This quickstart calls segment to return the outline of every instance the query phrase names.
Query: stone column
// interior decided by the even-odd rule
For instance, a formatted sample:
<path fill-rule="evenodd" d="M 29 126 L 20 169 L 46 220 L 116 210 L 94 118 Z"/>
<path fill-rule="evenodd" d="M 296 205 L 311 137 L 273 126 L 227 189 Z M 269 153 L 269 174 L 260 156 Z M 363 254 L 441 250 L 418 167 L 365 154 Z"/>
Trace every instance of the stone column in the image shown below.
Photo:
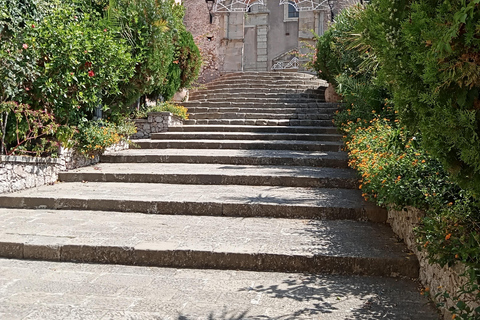
<path fill-rule="evenodd" d="M 224 61 L 223 70 L 228 72 L 237 71 L 243 71 L 243 61 L 244 39 L 244 12 L 231 12 L 224 16 L 225 21 L 224 26 L 224 32 L 225 36 L 222 41 L 222 45 L 225 59 Z"/>
<path fill-rule="evenodd" d="M 257 70 L 262 71 L 267 71 L 268 69 L 268 53 L 267 51 L 268 45 L 267 41 L 268 25 L 260 25 L 258 26 L 257 27 Z M 265 15 L 266 19 L 267 15 Z"/>
<path fill-rule="evenodd" d="M 317 12 L 311 11 L 299 11 L 299 33 L 298 46 L 301 54 L 306 54 L 311 53 L 311 50 L 306 46 L 307 44 L 314 47 L 316 43 L 314 39 L 314 36 L 311 30 L 315 30 L 316 24 L 315 17 Z M 300 58 L 300 62 L 301 64 L 305 63 L 308 58 Z M 301 66 L 299 70 L 304 70 Z"/>

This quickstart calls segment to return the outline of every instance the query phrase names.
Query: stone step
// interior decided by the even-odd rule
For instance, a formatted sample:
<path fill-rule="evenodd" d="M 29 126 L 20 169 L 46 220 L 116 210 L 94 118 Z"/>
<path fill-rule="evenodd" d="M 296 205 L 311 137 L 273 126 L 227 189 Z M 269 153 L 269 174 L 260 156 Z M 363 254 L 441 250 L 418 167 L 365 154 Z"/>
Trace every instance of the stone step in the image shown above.
<path fill-rule="evenodd" d="M 93 211 L 85 210 L 48 210 L 0 209 L 0 223 L 5 226 L 0 234 L 0 253 L 2 257 L 45 260 L 183 268 L 291 272 L 326 273 L 418 278 L 419 264 L 414 255 L 409 253 L 405 245 L 398 242 L 388 225 L 354 221 L 332 221 L 281 219 L 183 216 L 179 215 L 147 215 L 139 213 Z"/>
<path fill-rule="evenodd" d="M 262 109 L 277 108 L 298 109 L 305 108 L 315 110 L 322 109 L 341 108 L 343 104 L 337 103 L 316 102 L 294 103 L 289 102 L 273 103 L 264 103 L 242 102 L 218 101 L 196 101 L 180 102 L 176 104 L 178 104 L 187 107 L 185 108 L 196 107 L 223 108 L 255 108 Z"/>
<path fill-rule="evenodd" d="M 312 78 L 319 79 L 315 75 L 308 73 L 301 72 L 279 71 L 243 71 L 241 72 L 233 72 L 227 73 L 221 76 L 222 78 L 239 77 L 254 78 L 259 76 L 272 77 L 282 77 L 301 78 L 305 78 L 309 79 Z"/>
<path fill-rule="evenodd" d="M 284 150 L 307 151 L 326 151 L 337 152 L 341 151 L 343 143 L 338 141 L 304 141 L 300 140 L 296 141 L 288 140 L 220 140 L 207 139 L 201 140 L 162 140 L 138 139 L 133 142 L 138 146 L 143 149 L 221 149 L 261 150 Z"/>
<path fill-rule="evenodd" d="M 251 92 L 232 93 L 234 92 L 212 93 L 214 92 L 200 93 L 195 93 L 190 95 L 189 98 L 191 100 L 196 100 L 205 99 L 209 100 L 214 99 L 221 99 L 230 101 L 236 99 L 251 99 L 255 98 L 268 99 L 277 99 L 302 100 L 307 99 L 320 100 L 324 100 L 324 93 L 269 93 L 255 92 L 249 91 Z"/>
<path fill-rule="evenodd" d="M 266 81 L 264 82 L 272 82 L 284 80 L 293 81 L 311 81 L 326 82 L 320 79 L 315 76 L 311 75 L 306 75 L 297 73 L 287 74 L 288 73 L 278 74 L 256 73 L 256 74 L 245 72 L 247 73 L 237 73 L 227 74 L 220 77 L 211 82 L 222 82 L 228 80 L 252 80 L 261 79 Z"/>
<path fill-rule="evenodd" d="M 292 140 L 315 141 L 339 141 L 343 138 L 341 134 L 307 134 L 285 133 L 262 133 L 240 132 L 163 132 L 161 133 L 154 133 L 151 137 L 152 140 L 159 140 L 163 139 L 172 140 L 176 140 L 183 139 L 181 140 L 213 139 L 217 140 L 221 139 L 232 140 Z"/>
<path fill-rule="evenodd" d="M 228 149 L 224 150 L 212 149 L 132 149 L 113 153 L 107 153 L 101 156 L 101 162 L 110 163 L 186 163 L 213 164 L 244 165 L 274 165 L 297 166 L 327 167 L 344 168 L 348 168 L 348 157 L 346 153 L 342 152 L 315 152 L 280 150 L 242 150 Z"/>
<path fill-rule="evenodd" d="M 148 213 L 153 214 L 215 216 L 249 217 L 298 218 L 336 220 L 368 220 L 376 222 L 385 222 L 387 217 L 386 211 L 364 201 L 359 190 L 322 188 L 304 188 L 272 186 L 209 185 L 133 183 L 68 182 L 7 194 L 0 195 L 0 206 L 4 208 L 84 210 L 97 210 Z"/>
<path fill-rule="evenodd" d="M 233 103 L 242 103 L 263 104 L 267 104 L 290 103 L 298 104 L 303 103 L 322 103 L 326 101 L 322 98 L 314 99 L 316 98 L 293 98 L 289 97 L 281 98 L 273 98 L 251 97 L 242 97 L 238 97 L 226 98 L 215 98 L 201 99 L 193 100 L 192 102 L 199 101 L 197 102 L 219 103 L 223 103 L 227 101 Z"/>
<path fill-rule="evenodd" d="M 272 107 L 264 108 L 256 108 L 226 107 L 204 107 L 188 107 L 188 111 L 190 114 L 201 113 L 206 113 L 208 112 L 213 113 L 217 112 L 230 113 L 267 113 L 265 112 L 271 113 L 291 115 L 296 114 L 329 114 L 331 118 L 332 116 L 339 108 L 326 108 L 322 107 L 310 108 L 276 108 Z"/>
<path fill-rule="evenodd" d="M 154 319 L 171 320 L 215 319 L 219 320 L 250 319 L 292 319 L 300 320 L 325 319 L 334 320 L 357 319 L 378 319 L 380 314 L 389 320 L 439 320 L 438 315 L 426 296 L 421 295 L 417 288 L 418 284 L 408 279 L 370 276 L 330 275 L 219 270 L 180 269 L 114 265 L 67 263 L 5 259 L 0 259 L 0 271 L 2 282 L 0 297 L 2 304 L 2 319 Z"/>
<path fill-rule="evenodd" d="M 296 91 L 313 90 L 325 91 L 326 87 L 319 83 L 311 83 L 307 84 L 303 83 L 298 84 L 292 83 L 287 86 L 285 84 L 281 84 L 260 82 L 253 83 L 247 82 L 237 83 L 233 82 L 227 83 L 217 82 L 219 83 L 210 83 L 206 85 L 203 85 L 195 89 L 192 89 L 191 93 L 204 90 L 204 91 L 217 90 L 226 91 L 233 90 L 232 93 L 236 90 L 243 92 L 247 90 L 250 92 L 253 91 L 262 90 L 274 92 L 289 92 L 292 90 Z"/>
<path fill-rule="evenodd" d="M 235 79 L 230 79 L 216 80 L 205 85 L 207 88 L 212 85 L 233 85 L 237 87 L 244 87 L 248 85 L 259 88 L 267 87 L 265 81 L 271 81 L 264 78 L 258 77 L 260 78 L 250 79 L 241 78 Z M 322 86 L 327 86 L 325 82 L 320 80 L 303 80 L 297 79 L 299 80 L 278 79 L 271 82 L 278 86 L 291 87 L 302 85 L 315 86 L 319 87 Z"/>
<path fill-rule="evenodd" d="M 181 126 L 177 126 L 169 127 L 169 132 L 236 132 L 259 133 L 284 133 L 307 134 L 338 134 L 339 132 L 336 127 L 331 126 L 325 127 L 303 126 L 257 126 L 235 125 L 185 125 Z"/>
<path fill-rule="evenodd" d="M 226 185 L 245 185 L 270 186 L 305 187 L 357 189 L 357 178 L 354 170 L 349 169 L 277 166 L 228 166 L 221 164 L 193 164 L 171 163 L 101 163 L 93 167 L 86 167 L 59 173 L 59 180 L 65 182 L 79 182 L 83 181 L 96 182 L 158 183 L 179 184 Z"/>
<path fill-rule="evenodd" d="M 213 82 L 221 82 L 229 80 L 256 80 L 260 79 L 266 82 L 286 81 L 296 82 L 297 81 L 318 81 L 316 82 L 323 81 L 318 78 L 313 76 L 309 76 L 287 75 L 278 75 L 258 74 L 254 76 L 245 74 L 230 74 L 232 75 L 222 76 L 212 81 Z"/>
<path fill-rule="evenodd" d="M 315 120 L 324 120 L 331 121 L 332 119 L 333 113 L 301 113 L 297 112 L 285 114 L 283 113 L 277 113 L 270 110 L 266 110 L 269 112 L 264 111 L 263 113 L 237 112 L 200 112 L 196 113 L 192 112 L 189 112 L 189 120 L 193 120 L 206 119 L 210 120 L 219 119 L 223 120 L 240 119 L 254 119 L 252 120 L 263 119 L 290 120 L 292 119 Z"/>
<path fill-rule="evenodd" d="M 189 92 L 190 97 L 197 94 L 222 93 L 232 93 L 236 94 L 241 93 L 275 93 L 291 94 L 300 93 L 324 93 L 326 88 L 324 87 L 319 87 L 315 85 L 298 85 L 293 87 L 286 87 L 278 85 L 271 85 L 263 87 L 251 87 L 253 86 L 240 87 L 233 85 L 224 85 L 221 84 L 209 85 Z"/>
<path fill-rule="evenodd" d="M 232 125 L 263 126 L 330 126 L 334 126 L 332 120 L 320 120 L 298 119 L 285 120 L 267 119 L 197 119 L 191 119 L 183 121 L 185 125 Z"/>

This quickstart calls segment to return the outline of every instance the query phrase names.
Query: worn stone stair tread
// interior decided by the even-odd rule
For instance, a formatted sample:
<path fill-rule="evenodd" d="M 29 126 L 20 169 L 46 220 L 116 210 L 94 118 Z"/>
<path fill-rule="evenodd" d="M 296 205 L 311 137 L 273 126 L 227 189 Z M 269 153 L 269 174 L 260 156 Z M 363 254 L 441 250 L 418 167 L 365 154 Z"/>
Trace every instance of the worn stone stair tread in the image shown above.
<path fill-rule="evenodd" d="M 184 123 L 190 125 L 214 125 L 256 125 L 263 126 L 267 125 L 278 126 L 286 126 L 290 125 L 295 126 L 329 126 L 334 127 L 334 126 L 331 120 L 311 120 L 289 119 L 228 119 L 192 119 L 190 120 L 185 120 Z"/>
<path fill-rule="evenodd" d="M 294 141 L 290 140 L 233 140 L 221 139 L 217 140 L 213 139 L 203 139 L 175 140 L 163 139 L 165 140 L 136 139 L 134 143 L 142 148 L 186 148 L 209 149 L 260 149 L 314 151 L 340 151 L 343 145 L 342 141 L 310 141 L 298 140 Z"/>
<path fill-rule="evenodd" d="M 168 132 L 236 132 L 259 133 L 294 133 L 301 134 L 299 133 L 312 134 L 340 133 L 336 127 L 301 126 L 260 126 L 238 125 L 185 125 L 181 126 L 174 126 L 170 127 Z"/>
<path fill-rule="evenodd" d="M 334 273 L 418 277 L 418 261 L 409 253 L 404 244 L 397 241 L 392 231 L 387 225 L 367 222 L 284 219 L 213 217 L 200 217 L 176 215 L 146 215 L 138 213 L 62 210 L 48 210 L 0 209 L 0 222 L 4 227 L 0 233 L 0 255 L 6 257 L 9 246 L 10 257 L 29 259 L 45 259 L 52 258 L 61 261 L 72 261 L 148 265 L 162 267 L 173 267 L 235 269 L 263 271 L 298 272 L 330 272 Z"/>
<path fill-rule="evenodd" d="M 267 113 L 265 112 L 271 113 L 288 115 L 289 116 L 295 114 L 303 114 L 307 115 L 316 114 L 326 114 L 333 115 L 338 108 L 326 108 L 322 107 L 314 108 L 281 108 L 269 107 L 268 109 L 264 108 L 252 108 L 230 107 L 208 107 L 204 106 L 202 107 L 189 107 L 188 109 L 189 115 L 197 113 L 217 113 L 221 112 L 226 113 L 232 113 L 236 112 L 241 113 L 253 113 L 251 114 Z"/>
<path fill-rule="evenodd" d="M 295 112 L 290 114 L 279 114 L 275 112 L 262 113 L 228 112 L 218 112 L 209 111 L 205 112 L 193 112 L 189 113 L 189 120 L 199 120 L 203 119 L 212 120 L 216 119 L 237 120 L 237 119 L 244 120 L 255 120 L 259 119 L 278 120 L 280 121 L 285 120 L 295 120 L 299 119 L 306 120 L 327 120 L 331 122 L 332 114 L 320 113 L 299 113 Z"/>
<path fill-rule="evenodd" d="M 223 184 L 289 186 L 293 187 L 356 188 L 358 179 L 355 172 L 349 169 L 311 167 L 265 166 L 242 166 L 215 164 L 149 163 L 101 163 L 93 167 L 86 167 L 59 173 L 59 180 L 66 182 L 88 181 L 93 182 L 165 183 L 186 184 Z"/>
<path fill-rule="evenodd" d="M 347 167 L 348 155 L 344 152 L 297 151 L 289 150 L 265 150 L 217 149 L 132 149 L 111 153 L 107 153 L 101 156 L 101 162 L 120 163 L 128 162 L 149 163 L 210 163 L 225 164 L 248 165 L 278 165 L 301 166 L 328 167 Z"/>
<path fill-rule="evenodd" d="M 298 134 L 294 133 L 266 133 L 244 132 L 163 132 L 161 133 L 154 133 L 151 137 L 152 140 L 161 139 L 181 139 L 185 140 L 188 139 L 212 139 L 219 140 L 217 139 L 236 140 L 290 140 L 301 141 L 299 140 L 308 141 L 339 141 L 343 138 L 341 134 L 308 134 L 302 133 Z"/>
<path fill-rule="evenodd" d="M 0 278 L 4 280 L 0 296 L 2 308 L 0 315 L 3 319 L 174 319 L 182 320 L 205 319 L 249 319 L 297 319 L 301 320 L 324 319 L 333 320 L 362 319 L 415 320 L 439 320 L 438 316 L 428 298 L 419 294 L 415 281 L 371 276 L 326 275 L 295 273 L 275 273 L 244 271 L 158 268 L 116 265 L 84 264 L 0 259 Z"/>
<path fill-rule="evenodd" d="M 347 219 L 354 220 L 365 219 L 384 222 L 386 218 L 386 211 L 364 201 L 359 190 L 345 189 L 284 187 L 274 186 L 214 185 L 173 184 L 86 182 L 68 182 L 21 191 L 10 194 L 0 195 L 0 207 L 11 208 L 81 209 L 87 210 L 128 211 L 157 214 L 179 214 L 213 216 L 224 216 L 298 218 L 337 219 Z"/>
<path fill-rule="evenodd" d="M 182 102 L 176 104 L 184 105 L 187 107 L 191 105 L 206 106 L 237 106 L 245 108 L 256 106 L 261 107 L 278 107 L 291 108 L 320 107 L 332 108 L 333 107 L 342 106 L 338 103 L 318 102 L 312 101 L 300 103 L 298 102 L 287 102 L 267 103 L 241 102 L 219 101 L 203 101 L 193 100 L 195 101 Z"/>

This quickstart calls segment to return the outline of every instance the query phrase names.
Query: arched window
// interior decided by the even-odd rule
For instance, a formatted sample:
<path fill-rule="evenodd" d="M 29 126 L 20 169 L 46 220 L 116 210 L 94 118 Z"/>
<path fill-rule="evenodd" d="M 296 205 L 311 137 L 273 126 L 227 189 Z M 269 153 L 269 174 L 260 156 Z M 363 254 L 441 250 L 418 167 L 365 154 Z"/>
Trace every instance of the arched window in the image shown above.
<path fill-rule="evenodd" d="M 288 18 L 297 18 L 299 17 L 299 13 L 294 6 L 294 2 L 293 1 L 289 1 L 288 8 Z"/>

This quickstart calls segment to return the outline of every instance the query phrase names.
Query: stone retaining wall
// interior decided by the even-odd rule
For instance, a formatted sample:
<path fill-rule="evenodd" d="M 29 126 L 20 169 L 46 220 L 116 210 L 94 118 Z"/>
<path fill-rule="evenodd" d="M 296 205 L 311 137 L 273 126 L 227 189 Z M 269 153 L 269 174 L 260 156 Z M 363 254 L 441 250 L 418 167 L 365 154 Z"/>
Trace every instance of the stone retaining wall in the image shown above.
<path fill-rule="evenodd" d="M 465 278 L 460 276 L 465 270 L 464 265 L 458 263 L 451 268 L 447 266 L 441 267 L 437 264 L 430 264 L 427 258 L 426 251 L 418 251 L 415 239 L 414 229 L 425 215 L 421 210 L 409 206 L 401 211 L 389 210 L 388 215 L 388 220 L 394 232 L 401 238 L 402 238 L 410 250 L 416 254 L 420 264 L 420 268 L 419 279 L 422 285 L 429 288 L 431 297 L 435 299 L 436 295 L 445 291 L 454 294 L 460 287 L 466 283 Z M 452 315 L 447 309 L 453 305 L 452 301 L 439 300 L 439 297 L 436 302 L 445 302 L 446 308 L 441 310 L 445 320 L 452 319 Z"/>
<path fill-rule="evenodd" d="M 176 116 L 169 112 L 149 112 L 147 119 L 134 119 L 134 122 L 137 128 L 137 133 L 131 137 L 135 139 L 150 138 L 152 133 L 163 132 L 167 131 L 169 127 L 182 125 L 183 121 L 180 117 Z"/>
<path fill-rule="evenodd" d="M 0 156 L 0 193 L 7 193 L 54 183 L 58 178 L 58 172 L 64 171 L 94 164 L 99 162 L 100 154 L 93 156 L 93 158 L 88 158 L 70 149 L 65 149 L 61 148 L 59 154 L 59 158 L 42 158 L 26 156 Z M 107 148 L 105 152 L 111 152 L 128 149 L 128 143 L 122 142 L 111 147 Z"/>

